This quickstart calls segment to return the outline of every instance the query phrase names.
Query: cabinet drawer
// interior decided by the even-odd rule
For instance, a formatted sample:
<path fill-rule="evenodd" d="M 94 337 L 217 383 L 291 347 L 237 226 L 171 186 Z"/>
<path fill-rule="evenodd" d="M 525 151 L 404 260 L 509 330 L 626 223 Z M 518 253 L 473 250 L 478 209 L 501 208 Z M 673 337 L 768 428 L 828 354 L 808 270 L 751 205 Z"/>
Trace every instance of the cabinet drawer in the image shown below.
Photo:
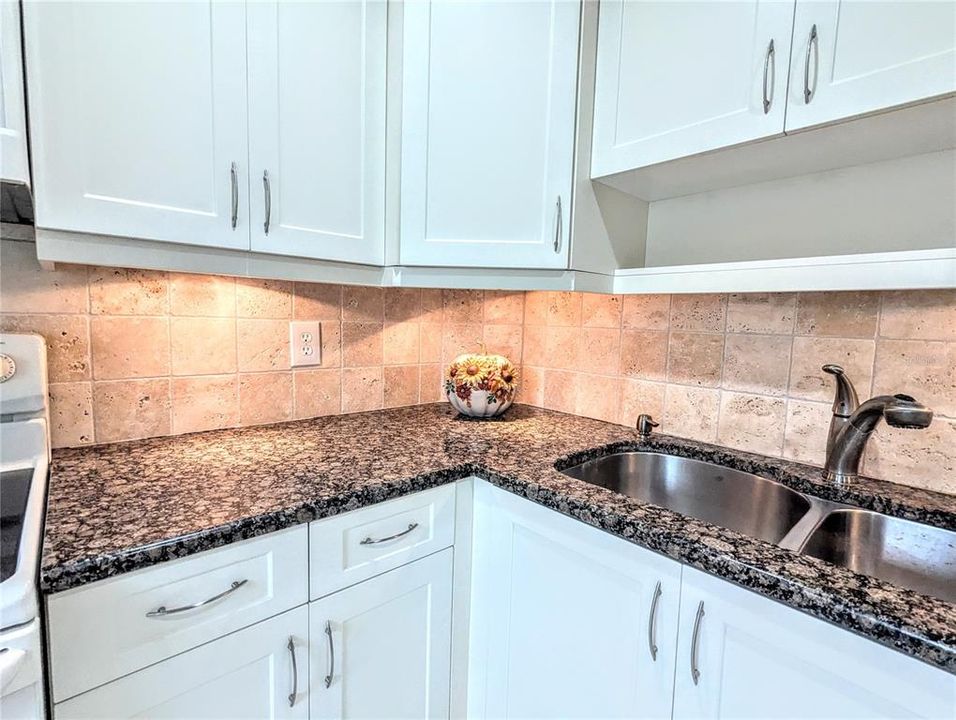
<path fill-rule="evenodd" d="M 307 527 L 301 526 L 166 563 L 51 596 L 48 601 L 49 638 L 54 701 L 59 702 L 101 684 L 304 603 L 307 599 Z"/>
<path fill-rule="evenodd" d="M 309 530 L 310 562 L 310 598 L 315 599 L 452 545 L 454 540 L 456 490 L 454 483 L 311 523 Z"/>

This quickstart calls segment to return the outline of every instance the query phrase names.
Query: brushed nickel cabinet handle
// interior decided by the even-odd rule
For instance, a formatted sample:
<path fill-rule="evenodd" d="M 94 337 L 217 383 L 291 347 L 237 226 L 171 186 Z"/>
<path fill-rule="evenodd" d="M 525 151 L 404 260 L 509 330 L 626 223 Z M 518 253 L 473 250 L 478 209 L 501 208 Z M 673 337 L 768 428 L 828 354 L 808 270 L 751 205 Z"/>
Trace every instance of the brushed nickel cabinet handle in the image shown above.
<path fill-rule="evenodd" d="M 556 208 L 555 210 L 556 214 L 555 231 L 553 243 L 554 252 L 558 253 L 560 251 L 562 232 L 563 229 L 562 224 L 563 221 L 562 216 L 562 207 L 561 198 L 559 194 L 556 201 Z"/>
<path fill-rule="evenodd" d="M 699 639 L 701 623 L 704 616 L 704 602 L 700 601 L 697 611 L 695 620 L 691 642 L 691 652 L 690 663 L 691 673 L 694 685 L 697 685 L 700 677 L 700 673 L 698 663 Z"/>
<path fill-rule="evenodd" d="M 291 635 L 288 640 L 287 648 L 290 652 L 292 668 L 292 677 L 293 681 L 292 686 L 292 692 L 288 695 L 289 706 L 290 708 L 294 706 L 297 695 L 297 687 L 298 681 L 296 651 L 294 639 Z"/>
<path fill-rule="evenodd" d="M 398 533 L 387 537 L 376 539 L 369 537 L 367 537 L 360 541 L 360 545 L 371 545 L 383 543 L 400 538 L 410 533 L 418 527 L 417 521 L 409 524 L 407 529 Z"/>
<path fill-rule="evenodd" d="M 152 611 L 147 612 L 145 616 L 151 618 L 164 617 L 200 608 L 216 602 L 230 595 L 248 582 L 247 578 L 239 581 L 234 581 L 228 589 L 211 597 L 193 604 L 170 609 L 162 606 Z"/>
<path fill-rule="evenodd" d="M 818 36 L 816 24 L 813 24 L 811 30 L 807 46 L 805 61 L 804 82 L 804 96 L 805 104 L 809 104 L 813 97 L 813 91 L 810 85 L 810 69 L 811 55 L 817 56 L 818 50 Z"/>
<path fill-rule="evenodd" d="M 766 52 L 763 73 L 763 110 L 764 114 L 768 114 L 772 105 L 775 80 L 775 53 L 774 40 L 771 39 Z M 770 81 L 768 89 L 768 78 Z"/>
<path fill-rule="evenodd" d="M 264 170 L 263 173 L 264 199 L 265 211 L 264 232 L 267 236 L 270 228 L 271 216 L 271 184 L 268 172 L 268 170 Z"/>
<path fill-rule="evenodd" d="M 325 633 L 327 638 L 330 660 L 329 673 L 324 678 L 324 683 L 327 690 L 331 686 L 334 674 L 335 663 L 334 644 L 330 621 L 327 621 L 325 627 Z"/>
<path fill-rule="evenodd" d="M 662 594 L 661 581 L 658 581 L 655 588 L 648 619 L 648 645 L 652 660 L 656 662 L 658 647 L 656 644 L 656 617 L 659 600 Z"/>
<path fill-rule="evenodd" d="M 237 228 L 239 195 L 238 192 L 238 173 L 237 164 L 233 162 L 230 169 L 231 191 L 231 226 L 233 230 Z"/>

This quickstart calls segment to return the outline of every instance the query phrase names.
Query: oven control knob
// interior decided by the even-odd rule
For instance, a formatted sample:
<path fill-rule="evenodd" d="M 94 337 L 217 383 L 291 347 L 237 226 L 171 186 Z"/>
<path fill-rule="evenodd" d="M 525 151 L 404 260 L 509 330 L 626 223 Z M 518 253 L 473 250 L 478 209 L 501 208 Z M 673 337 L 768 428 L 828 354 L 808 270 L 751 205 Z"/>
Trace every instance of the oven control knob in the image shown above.
<path fill-rule="evenodd" d="M 5 382 L 14 376 L 16 372 L 16 363 L 11 356 L 4 354 L 0 354 L 0 383 Z"/>

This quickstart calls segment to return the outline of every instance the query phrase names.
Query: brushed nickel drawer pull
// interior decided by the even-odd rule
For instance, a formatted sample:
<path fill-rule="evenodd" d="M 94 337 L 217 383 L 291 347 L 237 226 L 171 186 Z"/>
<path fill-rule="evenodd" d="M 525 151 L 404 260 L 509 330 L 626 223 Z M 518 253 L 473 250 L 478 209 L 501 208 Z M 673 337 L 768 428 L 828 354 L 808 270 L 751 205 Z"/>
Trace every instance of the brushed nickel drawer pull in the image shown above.
<path fill-rule="evenodd" d="M 410 533 L 418 527 L 418 523 L 414 522 L 409 524 L 407 529 L 396 534 L 384 538 L 376 539 L 369 537 L 367 537 L 360 541 L 360 545 L 370 545 L 383 543 L 400 538 Z"/>
<path fill-rule="evenodd" d="M 804 78 L 804 98 L 805 104 L 809 104 L 813 98 L 814 92 L 810 84 L 810 67 L 811 55 L 815 56 L 815 74 L 819 60 L 817 59 L 818 47 L 818 34 L 816 24 L 813 24 L 811 30 L 807 46 L 805 61 Z M 814 86 L 816 83 L 816 78 L 814 78 Z"/>
<path fill-rule="evenodd" d="M 775 81 L 775 53 L 774 40 L 771 39 L 766 52 L 763 73 L 763 110 L 764 114 L 768 114 L 772 106 Z M 770 81 L 768 90 L 768 78 Z"/>
<path fill-rule="evenodd" d="M 656 619 L 659 600 L 662 594 L 661 581 L 657 581 L 651 605 L 648 622 L 648 645 L 652 660 L 656 662 L 658 647 L 656 644 Z"/>
<path fill-rule="evenodd" d="M 238 171 L 237 164 L 233 162 L 230 168 L 231 194 L 231 227 L 234 231 L 237 227 L 239 198 L 238 185 Z"/>
<path fill-rule="evenodd" d="M 291 635 L 288 640 L 287 647 L 290 653 L 291 657 L 293 683 L 292 692 L 288 695 L 289 706 L 290 708 L 294 706 L 297 695 L 297 686 L 298 682 L 297 669 L 296 650 L 294 642 L 294 638 Z"/>
<path fill-rule="evenodd" d="M 555 253 L 558 253 L 560 250 L 563 231 L 563 223 L 561 198 L 559 194 L 557 197 L 555 209 L 555 232 L 553 242 L 553 248 Z"/>
<path fill-rule="evenodd" d="M 332 631 L 330 621 L 327 621 L 325 625 L 325 629 L 324 631 L 327 637 L 330 659 L 329 673 L 324 678 L 324 683 L 327 690 L 331 686 L 335 670 L 335 662 L 334 645 Z"/>
<path fill-rule="evenodd" d="M 700 673 L 698 663 L 699 641 L 701 623 L 704 615 L 704 602 L 700 601 L 697 611 L 695 620 L 691 642 L 691 653 L 690 662 L 692 679 L 695 686 L 697 685 L 700 677 Z"/>
<path fill-rule="evenodd" d="M 263 170 L 264 201 L 265 216 L 264 223 L 264 234 L 268 236 L 271 222 L 271 181 L 267 170 Z"/>
<path fill-rule="evenodd" d="M 164 617 L 200 608 L 216 602 L 226 597 L 234 592 L 247 583 L 247 579 L 234 581 L 229 588 L 224 591 L 205 600 L 193 604 L 170 609 L 162 606 L 155 610 L 147 612 L 145 615 L 151 618 L 160 617 Z"/>

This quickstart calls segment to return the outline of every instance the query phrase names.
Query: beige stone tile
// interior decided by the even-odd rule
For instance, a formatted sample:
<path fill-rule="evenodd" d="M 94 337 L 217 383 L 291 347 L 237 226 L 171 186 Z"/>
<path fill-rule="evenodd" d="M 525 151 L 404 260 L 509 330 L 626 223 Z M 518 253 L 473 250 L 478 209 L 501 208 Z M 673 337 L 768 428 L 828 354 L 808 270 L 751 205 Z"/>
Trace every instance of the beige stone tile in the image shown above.
<path fill-rule="evenodd" d="M 883 293 L 879 333 L 883 337 L 905 339 L 940 340 L 956 341 L 956 289 L 939 290 L 899 291 Z"/>
<path fill-rule="evenodd" d="M 521 363 L 522 353 L 522 325 L 508 325 L 486 324 L 483 329 L 483 340 L 489 353 L 502 355 L 508 358 L 513 364 L 517 365 Z"/>
<path fill-rule="evenodd" d="M 379 366 L 343 370 L 342 389 L 342 411 L 346 413 L 380 409 L 383 407 L 384 391 L 383 367 Z"/>
<path fill-rule="evenodd" d="M 107 380 L 127 378 L 164 376 L 170 373 L 170 354 L 169 321 L 164 317 L 133 317 L 95 316 L 91 319 L 91 338 L 93 375 L 96 380 Z"/>
<path fill-rule="evenodd" d="M 483 293 L 479 290 L 453 290 L 447 289 L 442 291 L 443 313 L 443 323 L 465 324 L 478 323 L 483 322 Z"/>
<path fill-rule="evenodd" d="M 237 316 L 241 318 L 285 319 L 292 318 L 293 286 L 291 282 L 275 280 L 264 280 L 251 278 L 237 278 L 236 283 L 236 298 Z"/>
<path fill-rule="evenodd" d="M 589 327 L 621 328 L 622 320 L 623 296 L 619 295 L 588 293 L 582 293 L 582 326 Z"/>
<path fill-rule="evenodd" d="M 236 283 L 234 278 L 218 276 L 184 274 L 172 273 L 169 279 L 169 301 L 171 314 L 182 316 L 230 317 L 236 316 Z"/>
<path fill-rule="evenodd" d="M 666 331 L 625 329 L 622 334 L 621 363 L 623 375 L 627 377 L 661 381 L 665 380 L 668 349 L 668 335 Z"/>
<path fill-rule="evenodd" d="M 783 457 L 792 460 L 822 466 L 825 460 L 830 421 L 832 416 L 832 405 L 827 403 L 808 402 L 792 399 L 788 401 L 787 416 L 783 450 Z"/>
<path fill-rule="evenodd" d="M 70 382 L 68 383 L 51 383 L 48 388 L 50 401 L 50 425 L 51 443 L 53 448 L 74 447 L 91 444 L 94 440 L 94 433 L 91 382 Z"/>
<path fill-rule="evenodd" d="M 294 286 L 293 309 L 293 318 L 299 320 L 317 320 L 325 322 L 340 322 L 342 314 L 342 302 L 343 288 L 339 285 L 332 284 L 295 282 Z"/>
<path fill-rule="evenodd" d="M 483 335 L 483 328 L 481 324 L 451 324 L 442 326 L 442 348 L 441 359 L 443 364 L 447 365 L 457 356 L 464 353 L 472 353 L 480 351 Z"/>
<path fill-rule="evenodd" d="M 221 374 L 236 372 L 237 368 L 236 348 L 237 344 L 236 327 L 236 320 L 232 318 L 182 317 L 172 317 L 170 321 L 171 355 L 171 370 L 173 375 L 188 375 Z"/>
<path fill-rule="evenodd" d="M 383 361 L 383 327 L 381 323 L 362 323 L 344 322 L 342 326 L 343 362 L 343 367 L 364 367 L 382 365 Z"/>
<path fill-rule="evenodd" d="M 232 427 L 237 426 L 239 419 L 238 383 L 236 374 L 227 375 L 172 378 L 171 383 L 172 421 L 173 434 L 178 434 Z"/>
<path fill-rule="evenodd" d="M 833 378 L 820 369 L 825 364 L 837 364 L 843 367 L 856 388 L 861 400 L 867 398 L 871 386 L 875 344 L 873 340 L 806 337 L 794 337 L 789 385 L 789 395 L 800 399 L 832 402 L 835 388 Z"/>
<path fill-rule="evenodd" d="M 681 294 L 672 296 L 670 311 L 670 326 L 672 330 L 685 331 L 714 332 L 721 332 L 725 330 L 727 300 L 726 296 L 714 294 L 701 294 L 685 295 Z"/>
<path fill-rule="evenodd" d="M 528 364 L 539 367 L 546 367 L 551 364 L 547 351 L 547 344 L 548 330 L 546 326 L 529 325 L 525 325 L 523 332 L 522 357 L 522 364 Z"/>
<path fill-rule="evenodd" d="M 608 422 L 617 422 L 620 413 L 621 399 L 621 378 L 589 375 L 579 376 L 576 398 L 576 414 L 587 417 Z"/>
<path fill-rule="evenodd" d="M 549 368 L 568 370 L 577 370 L 580 365 L 578 359 L 580 355 L 582 346 L 582 335 L 580 327 L 562 326 L 548 326 L 546 334 L 546 360 L 542 365 Z"/>
<path fill-rule="evenodd" d="M 524 313 L 524 293 L 511 291 L 490 291 L 484 291 L 484 322 L 494 324 L 522 324 Z"/>
<path fill-rule="evenodd" d="M 877 344 L 874 383 L 874 394 L 890 394 L 903 393 L 913 396 L 920 402 L 930 407 L 938 414 L 954 418 L 956 414 L 956 342 L 938 342 L 934 341 L 881 339 Z"/>
<path fill-rule="evenodd" d="M 782 451 L 786 419 L 786 404 L 785 399 L 725 391 L 721 395 L 718 431 L 718 444 L 754 453 L 779 456 Z"/>
<path fill-rule="evenodd" d="M 717 435 L 717 426 L 720 398 L 720 392 L 716 389 L 692 387 L 676 385 L 667 385 L 665 391 L 664 412 L 662 425 L 660 429 L 668 434 L 706 442 L 715 442 Z"/>
<path fill-rule="evenodd" d="M 796 293 L 738 293 L 729 295 L 727 307 L 727 331 L 735 333 L 780 334 L 789 334 L 793 332 L 796 313 Z"/>
<path fill-rule="evenodd" d="M 420 323 L 420 362 L 437 363 L 442 360 L 442 348 L 443 332 L 441 324 L 429 323 Z"/>
<path fill-rule="evenodd" d="M 417 288 L 386 288 L 384 296 L 384 317 L 386 322 L 399 322 L 418 321 L 421 314 L 421 305 L 422 291 Z"/>
<path fill-rule="evenodd" d="M 443 369 L 441 365 L 437 364 L 422 364 L 420 367 L 420 402 L 424 403 L 441 402 L 446 400 L 442 386 L 442 375 Z"/>
<path fill-rule="evenodd" d="M 434 324 L 441 324 L 443 319 L 443 302 L 441 289 L 422 289 L 421 294 L 421 311 L 420 320 L 423 324 L 427 323 Z"/>
<path fill-rule="evenodd" d="M 88 320 L 86 316 L 78 315 L 2 315 L 0 319 L 0 327 L 4 332 L 19 333 L 33 333 L 41 335 L 46 340 L 48 377 L 50 382 L 72 382 L 86 380 L 91 378 L 90 342 Z"/>
<path fill-rule="evenodd" d="M 724 345 L 724 336 L 715 334 L 672 332 L 669 340 L 667 370 L 668 381 L 675 383 L 713 387 L 720 384 L 722 360 Z"/>
<path fill-rule="evenodd" d="M 57 263 L 55 272 L 41 269 L 36 258 L 36 247 L 34 243 L 3 240 L 0 244 L 0 286 L 2 290 L 0 297 L 0 313 L 86 313 L 89 308 L 89 297 L 87 281 L 87 267 Z"/>
<path fill-rule="evenodd" d="M 419 400 L 419 365 L 403 365 L 401 366 L 390 366 L 384 368 L 384 407 L 388 408 L 415 405 Z"/>
<path fill-rule="evenodd" d="M 341 410 L 342 370 L 337 369 L 319 369 L 295 370 L 293 374 L 295 417 L 299 419 L 339 414 Z"/>
<path fill-rule="evenodd" d="M 89 271 L 89 286 L 91 309 L 92 314 L 129 315 L 167 315 L 169 310 L 167 273 L 158 271 L 118 268 L 92 267 Z"/>
<path fill-rule="evenodd" d="M 648 330 L 668 330 L 671 301 L 671 295 L 651 295 L 625 295 L 623 299 L 622 322 L 624 328 Z"/>
<path fill-rule="evenodd" d="M 420 354 L 420 328 L 418 323 L 413 320 L 394 322 L 386 322 L 383 332 L 383 357 L 385 365 L 394 365 L 418 363 Z"/>
<path fill-rule="evenodd" d="M 274 371 L 290 369 L 289 332 L 288 320 L 246 319 L 238 319 L 237 324 L 237 353 L 238 371 L 243 372 Z"/>
<path fill-rule="evenodd" d="M 858 338 L 872 338 L 876 333 L 880 302 L 880 294 L 876 292 L 818 292 L 800 294 L 798 300 L 796 326 L 796 334 L 837 337 Z"/>
<path fill-rule="evenodd" d="M 171 431 L 171 414 L 170 381 L 166 378 L 97 382 L 93 384 L 93 418 L 95 425 L 95 435 L 97 443 L 105 443 L 169 435 Z"/>
<path fill-rule="evenodd" d="M 525 323 L 533 325 L 576 326 L 581 325 L 582 299 L 582 293 L 566 292 L 535 291 L 526 293 L 525 302 Z"/>
<path fill-rule="evenodd" d="M 621 406 L 618 423 L 635 428 L 639 414 L 650 414 L 658 423 L 664 418 L 664 403 L 666 386 L 662 383 L 650 382 L 643 380 L 625 378 L 622 382 L 622 393 Z"/>
<path fill-rule="evenodd" d="M 725 341 L 725 351 L 722 383 L 722 387 L 732 390 L 771 395 L 786 395 L 788 386 L 792 338 L 787 336 L 727 334 Z"/>
<path fill-rule="evenodd" d="M 544 392 L 544 382 L 545 370 L 539 367 L 523 366 L 519 372 L 519 381 L 516 401 L 522 403 L 539 407 L 543 406 Z"/>
<path fill-rule="evenodd" d="M 293 416 L 293 380 L 291 372 L 241 374 L 239 378 L 239 420 L 241 425 L 252 425 L 273 423 L 291 420 Z"/>
<path fill-rule="evenodd" d="M 325 368 L 339 368 L 342 364 L 342 325 L 339 321 L 320 322 L 322 358 L 320 367 Z"/>
<path fill-rule="evenodd" d="M 619 329 L 609 328 L 588 327 L 576 330 L 578 347 L 577 352 L 576 369 L 587 373 L 603 375 L 619 375 L 621 370 L 621 333 Z"/>
<path fill-rule="evenodd" d="M 956 494 L 956 420 L 936 417 L 928 429 L 920 430 L 897 429 L 881 424 L 869 441 L 863 469 L 866 475 L 944 493 Z"/>
<path fill-rule="evenodd" d="M 344 286 L 343 291 L 343 321 L 354 322 L 384 322 L 384 290 L 380 288 L 359 286 Z"/>
<path fill-rule="evenodd" d="M 581 381 L 581 377 L 579 373 L 559 370 L 545 369 L 544 374 L 544 394 L 543 403 L 546 408 L 557 411 L 571 414 L 575 413 L 577 406 L 577 391 Z"/>

